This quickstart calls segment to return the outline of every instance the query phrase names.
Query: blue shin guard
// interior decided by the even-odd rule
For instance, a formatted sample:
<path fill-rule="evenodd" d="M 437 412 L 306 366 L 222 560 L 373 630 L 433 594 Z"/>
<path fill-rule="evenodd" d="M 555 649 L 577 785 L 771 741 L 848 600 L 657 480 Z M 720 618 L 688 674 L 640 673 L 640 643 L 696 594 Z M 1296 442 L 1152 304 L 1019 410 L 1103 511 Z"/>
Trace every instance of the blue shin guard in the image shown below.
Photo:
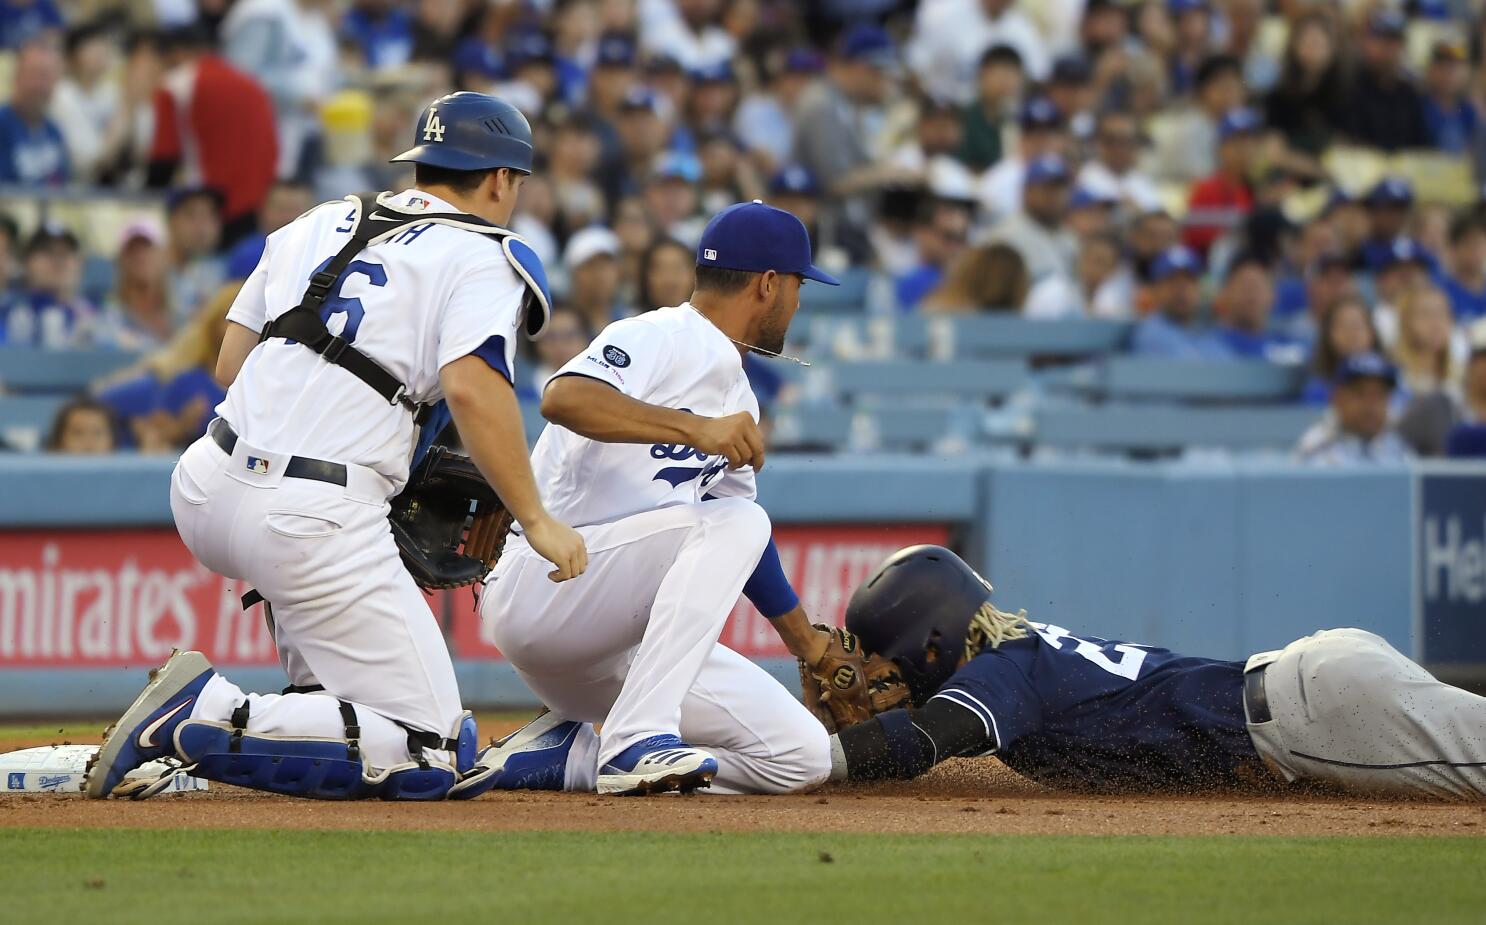
<path fill-rule="evenodd" d="M 359 799 L 377 795 L 384 783 L 368 781 L 355 741 L 267 737 L 243 733 L 223 723 L 193 720 L 182 723 L 175 734 L 178 753 L 192 766 L 189 771 L 193 776 L 252 789 L 315 799 L 336 800 Z"/>

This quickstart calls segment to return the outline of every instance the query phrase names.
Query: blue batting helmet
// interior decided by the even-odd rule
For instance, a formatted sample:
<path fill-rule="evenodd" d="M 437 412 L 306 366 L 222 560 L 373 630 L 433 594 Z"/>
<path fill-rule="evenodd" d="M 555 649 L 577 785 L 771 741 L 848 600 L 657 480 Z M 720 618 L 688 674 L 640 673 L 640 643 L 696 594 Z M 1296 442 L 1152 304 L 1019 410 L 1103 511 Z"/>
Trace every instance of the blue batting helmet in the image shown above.
<path fill-rule="evenodd" d="M 461 91 L 444 96 L 432 102 L 423 112 L 415 129 L 414 146 L 391 160 L 395 162 L 410 162 L 463 171 L 488 170 L 505 167 L 530 175 L 533 161 L 533 138 L 529 122 L 516 107 L 497 97 L 477 92 Z"/>

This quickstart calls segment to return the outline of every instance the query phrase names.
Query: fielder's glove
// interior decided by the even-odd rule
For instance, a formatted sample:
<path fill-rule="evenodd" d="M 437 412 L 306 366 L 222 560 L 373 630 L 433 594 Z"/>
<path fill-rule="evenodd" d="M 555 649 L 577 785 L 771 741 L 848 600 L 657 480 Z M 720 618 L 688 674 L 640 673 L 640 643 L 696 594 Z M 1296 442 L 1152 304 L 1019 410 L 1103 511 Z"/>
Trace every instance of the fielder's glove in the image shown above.
<path fill-rule="evenodd" d="M 391 501 L 390 526 L 404 563 L 417 584 L 425 589 L 450 589 L 472 584 L 486 577 L 501 553 L 512 517 L 469 457 L 448 451 L 444 446 L 432 446 L 402 492 Z"/>
<path fill-rule="evenodd" d="M 888 659 L 864 653 L 857 637 L 846 630 L 817 624 L 816 628 L 831 637 L 824 653 L 813 665 L 799 659 L 803 703 L 831 733 L 864 721 L 875 715 L 908 704 L 910 697 L 909 689 L 896 665 Z"/>

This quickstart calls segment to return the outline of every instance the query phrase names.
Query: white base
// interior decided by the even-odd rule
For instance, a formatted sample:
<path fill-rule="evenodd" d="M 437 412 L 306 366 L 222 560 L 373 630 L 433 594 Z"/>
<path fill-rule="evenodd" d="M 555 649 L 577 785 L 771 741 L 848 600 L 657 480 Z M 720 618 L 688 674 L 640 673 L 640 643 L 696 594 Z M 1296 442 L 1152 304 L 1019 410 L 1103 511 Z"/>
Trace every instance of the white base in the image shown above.
<path fill-rule="evenodd" d="M 60 793 L 77 793 L 83 789 L 86 764 L 99 750 L 100 745 L 57 745 L 36 747 L 0 754 L 0 794 L 49 792 Z M 207 790 L 207 781 L 178 772 L 163 793 Z M 154 780 L 166 772 L 170 766 L 154 760 L 127 774 L 125 780 L 142 779 Z"/>

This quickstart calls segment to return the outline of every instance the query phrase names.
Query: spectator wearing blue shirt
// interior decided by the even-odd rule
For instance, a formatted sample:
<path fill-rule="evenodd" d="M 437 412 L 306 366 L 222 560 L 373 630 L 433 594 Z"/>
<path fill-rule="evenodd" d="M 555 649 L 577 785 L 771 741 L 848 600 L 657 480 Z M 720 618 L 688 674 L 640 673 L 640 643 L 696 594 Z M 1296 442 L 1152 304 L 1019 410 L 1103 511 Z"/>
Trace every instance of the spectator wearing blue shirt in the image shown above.
<path fill-rule="evenodd" d="M 1195 360 L 1232 359 L 1233 354 L 1228 345 L 1200 322 L 1199 317 L 1202 309 L 1200 283 L 1202 264 L 1199 257 L 1189 248 L 1179 245 L 1164 250 L 1154 261 L 1151 268 L 1151 287 L 1154 299 L 1154 311 L 1135 328 L 1130 349 L 1136 354 L 1174 359 Z"/>
<path fill-rule="evenodd" d="M 1270 320 L 1275 298 L 1275 289 L 1269 268 L 1253 253 L 1238 254 L 1230 264 L 1222 287 L 1215 299 L 1215 314 L 1220 320 L 1215 332 L 1236 357 L 1262 360 L 1287 365 L 1298 365 L 1305 360 L 1305 347 L 1294 339 L 1270 328 Z"/>
<path fill-rule="evenodd" d="M 410 59 L 414 43 L 412 14 L 402 5 L 394 0 L 355 0 L 351 9 L 346 12 L 341 24 L 341 32 L 359 47 L 366 65 L 373 70 L 378 70 L 400 66 Z"/>
<path fill-rule="evenodd" d="M 10 103 L 0 108 L 0 184 L 41 185 L 60 185 L 69 179 L 69 161 L 63 137 L 59 128 L 46 114 L 62 72 L 62 64 L 57 52 L 51 45 L 43 42 L 33 42 L 20 49 L 15 60 Z"/>
<path fill-rule="evenodd" d="M 1486 316 L 1486 218 L 1476 211 L 1457 216 L 1452 223 L 1449 236 L 1449 252 L 1439 280 L 1450 301 L 1456 323 L 1467 324 Z"/>
<path fill-rule="evenodd" d="M 0 50 L 16 49 L 50 31 L 60 32 L 65 26 L 64 18 L 53 0 L 3 0 L 0 4 Z"/>
<path fill-rule="evenodd" d="M 59 225 L 42 225 L 32 236 L 26 245 L 23 285 L 0 306 L 0 343 L 49 349 L 83 346 L 93 342 L 99 312 L 80 295 L 82 260 L 78 239 L 71 231 Z"/>
<path fill-rule="evenodd" d="M 1478 125 L 1478 112 L 1467 91 L 1468 72 L 1464 47 L 1454 42 L 1441 41 L 1434 44 L 1428 68 L 1425 73 L 1423 105 L 1425 120 L 1433 147 L 1450 154 L 1463 154 L 1468 151 Z"/>
<path fill-rule="evenodd" d="M 1362 265 L 1374 269 L 1384 262 L 1395 241 L 1404 236 L 1411 218 L 1415 201 L 1413 189 L 1408 180 L 1395 176 L 1385 176 L 1370 190 L 1364 200 L 1368 215 L 1369 231 L 1361 246 Z"/>
<path fill-rule="evenodd" d="M 290 223 L 310 209 L 314 204 L 311 190 L 307 184 L 294 180 L 277 180 L 270 188 L 258 213 L 258 226 L 255 231 L 245 236 L 226 253 L 226 279 L 245 279 L 256 267 L 262 255 L 268 235 Z"/>
<path fill-rule="evenodd" d="M 925 296 L 939 285 L 948 266 L 963 249 L 966 243 L 971 221 L 969 210 L 962 205 L 938 199 L 930 199 L 925 202 L 914 230 L 914 239 L 917 251 L 917 264 L 894 280 L 894 289 L 898 308 L 903 311 L 915 310 Z"/>

